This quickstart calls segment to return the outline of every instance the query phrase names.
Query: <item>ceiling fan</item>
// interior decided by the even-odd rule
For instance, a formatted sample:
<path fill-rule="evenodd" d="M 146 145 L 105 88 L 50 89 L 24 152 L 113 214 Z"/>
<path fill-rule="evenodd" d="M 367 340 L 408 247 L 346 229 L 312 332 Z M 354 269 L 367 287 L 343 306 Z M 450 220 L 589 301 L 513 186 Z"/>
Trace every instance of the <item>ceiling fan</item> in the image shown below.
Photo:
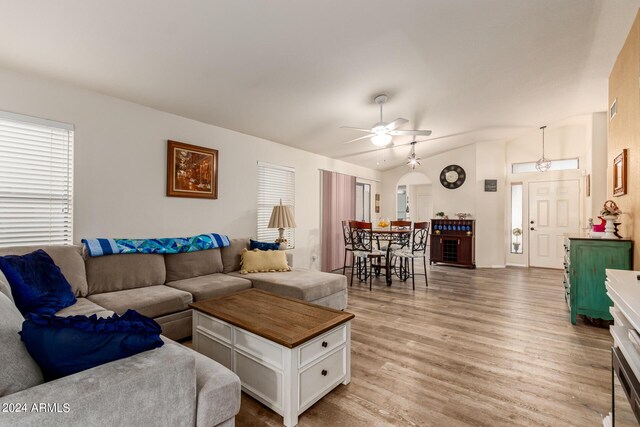
<path fill-rule="evenodd" d="M 374 102 L 380 106 L 380 121 L 377 123 L 370 129 L 359 128 L 346 126 L 342 126 L 341 128 L 356 130 L 363 132 L 367 132 L 367 135 L 345 142 L 345 144 L 355 142 L 363 139 L 370 138 L 372 143 L 377 146 L 383 147 L 389 144 L 392 140 L 392 136 L 407 135 L 417 135 L 428 136 L 432 133 L 431 130 L 399 130 L 397 129 L 409 121 L 403 118 L 398 118 L 393 121 L 388 123 L 383 121 L 383 105 L 389 98 L 383 94 L 375 97 Z"/>

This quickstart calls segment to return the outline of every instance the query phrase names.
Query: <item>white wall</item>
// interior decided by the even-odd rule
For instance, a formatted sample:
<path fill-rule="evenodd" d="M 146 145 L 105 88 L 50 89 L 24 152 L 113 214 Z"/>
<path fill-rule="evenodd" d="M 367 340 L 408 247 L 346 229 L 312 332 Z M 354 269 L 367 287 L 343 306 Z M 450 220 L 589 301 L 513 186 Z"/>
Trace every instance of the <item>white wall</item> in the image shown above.
<path fill-rule="evenodd" d="M 75 124 L 75 147 L 74 242 L 86 237 L 175 237 L 207 232 L 219 232 L 235 237 L 251 236 L 256 234 L 257 162 L 262 161 L 296 167 L 296 233 L 295 266 L 320 268 L 319 226 L 320 222 L 319 168 L 358 176 L 372 181 L 372 194 L 378 193 L 379 172 L 303 151 L 258 138 L 170 114 L 94 92 L 0 69 L 0 110 L 18 113 Z M 219 149 L 219 197 L 216 201 L 165 197 L 167 139 Z"/>

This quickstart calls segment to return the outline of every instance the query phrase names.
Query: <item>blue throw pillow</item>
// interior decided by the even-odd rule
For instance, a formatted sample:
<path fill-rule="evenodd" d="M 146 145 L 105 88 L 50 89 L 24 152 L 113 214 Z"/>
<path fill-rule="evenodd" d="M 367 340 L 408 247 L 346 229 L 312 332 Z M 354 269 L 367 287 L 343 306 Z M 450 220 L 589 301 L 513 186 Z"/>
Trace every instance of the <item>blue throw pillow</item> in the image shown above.
<path fill-rule="evenodd" d="M 45 251 L 41 249 L 22 256 L 12 255 L 0 257 L 0 267 L 10 285 L 13 298 L 17 307 L 24 316 L 30 313 L 45 314 L 53 314 L 64 308 L 75 304 L 76 299 L 70 285 L 59 268 Z"/>
<path fill-rule="evenodd" d="M 52 315 L 30 314 L 23 323 L 20 335 L 29 353 L 40 367 L 46 381 L 64 377 L 106 363 L 131 356 L 144 351 L 160 347 L 164 344 L 160 337 L 161 328 L 155 321 L 132 310 L 129 310 L 120 317 L 116 314 L 108 318 L 98 318 L 95 314 L 89 317 L 81 316 L 60 317 Z"/>
<path fill-rule="evenodd" d="M 275 243 L 263 242 L 255 241 L 251 239 L 250 242 L 250 250 L 252 250 L 256 249 L 265 251 L 268 250 L 279 250 L 280 246 L 280 244 L 279 243 Z"/>

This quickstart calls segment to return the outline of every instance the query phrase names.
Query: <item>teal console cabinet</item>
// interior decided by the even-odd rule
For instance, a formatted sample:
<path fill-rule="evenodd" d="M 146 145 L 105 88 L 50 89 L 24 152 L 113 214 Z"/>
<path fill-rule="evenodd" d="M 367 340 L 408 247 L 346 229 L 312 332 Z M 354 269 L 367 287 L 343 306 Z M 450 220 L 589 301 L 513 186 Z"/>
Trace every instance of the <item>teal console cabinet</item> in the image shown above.
<path fill-rule="evenodd" d="M 576 315 L 580 314 L 595 318 L 609 320 L 613 319 L 609 311 L 612 302 L 606 294 L 605 282 L 606 278 L 605 269 L 632 270 L 633 242 L 627 239 L 596 239 L 568 236 L 565 240 L 564 280 L 565 298 L 570 310 L 570 319 L 572 324 L 576 324 Z"/>

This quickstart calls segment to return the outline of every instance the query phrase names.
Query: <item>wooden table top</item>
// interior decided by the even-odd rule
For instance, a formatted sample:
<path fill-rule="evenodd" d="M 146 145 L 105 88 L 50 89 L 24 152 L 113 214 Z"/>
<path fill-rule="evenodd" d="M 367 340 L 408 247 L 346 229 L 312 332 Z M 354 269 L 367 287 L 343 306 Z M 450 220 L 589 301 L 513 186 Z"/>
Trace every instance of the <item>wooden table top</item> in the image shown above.
<path fill-rule="evenodd" d="M 200 301 L 190 304 L 191 308 L 224 321 L 289 348 L 295 347 L 354 318 L 353 314 L 312 304 L 296 299 L 276 295 L 257 289 L 253 288 L 232 294 Z"/>

